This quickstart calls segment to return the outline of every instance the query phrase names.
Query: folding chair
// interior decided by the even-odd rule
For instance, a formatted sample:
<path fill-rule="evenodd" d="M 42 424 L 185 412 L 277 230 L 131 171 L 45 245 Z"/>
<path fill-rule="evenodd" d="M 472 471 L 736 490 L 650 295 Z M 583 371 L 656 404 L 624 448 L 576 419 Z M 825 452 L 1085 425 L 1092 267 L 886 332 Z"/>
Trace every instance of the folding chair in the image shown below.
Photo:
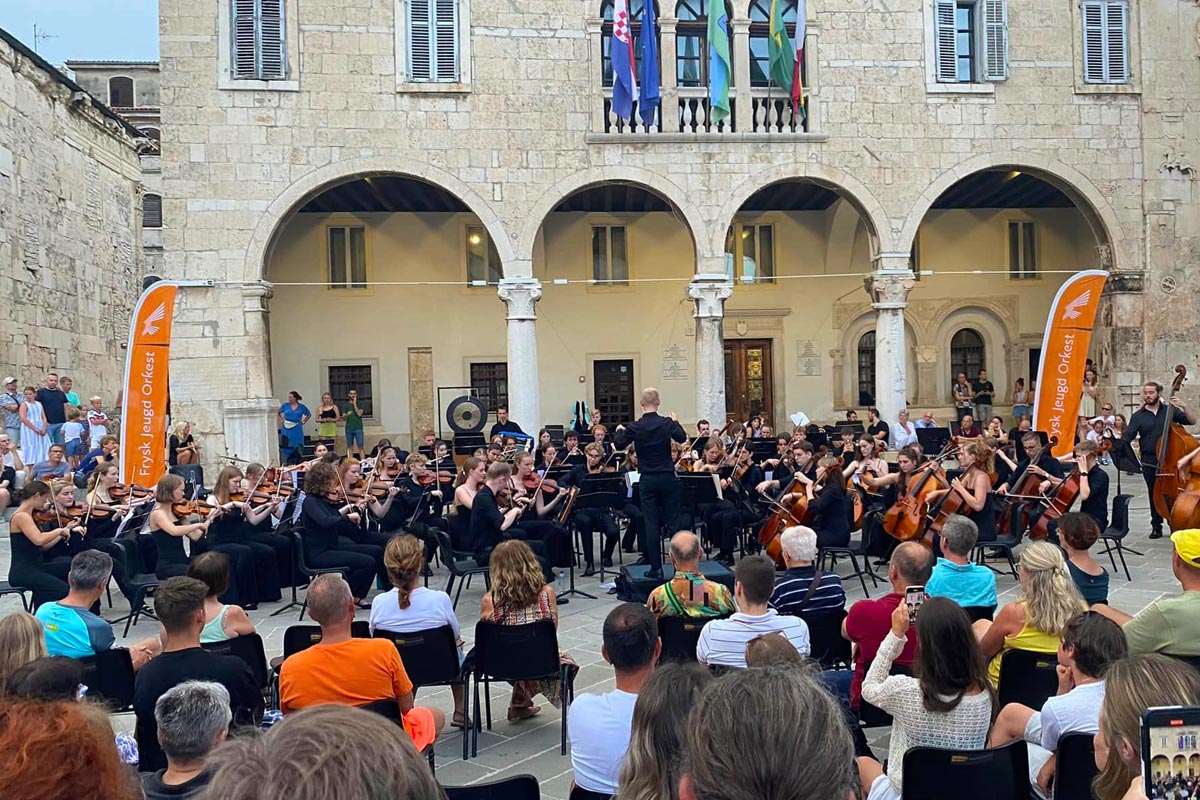
<path fill-rule="evenodd" d="M 322 574 L 337 573 L 345 577 L 348 570 L 344 568 L 334 567 L 310 567 L 305 560 L 301 527 L 293 527 L 286 533 L 293 538 L 293 566 L 295 574 L 303 576 L 307 579 L 300 588 L 306 588 L 313 578 Z M 291 599 L 287 604 L 273 612 L 270 616 L 276 616 L 298 606 L 300 607 L 300 613 L 298 619 L 302 620 L 307 606 L 307 600 L 300 601 L 297 592 L 297 587 L 294 581 L 291 590 Z"/>
<path fill-rule="evenodd" d="M 402 725 L 403 721 L 398 704 L 394 699 L 385 699 L 371 702 L 358 707 L 364 710 L 372 712 L 392 721 L 398 725 Z M 431 744 L 422 751 L 428 762 L 432 773 L 436 774 L 434 746 Z"/>
<path fill-rule="evenodd" d="M 697 646 L 703 627 L 718 617 L 700 618 L 668 616 L 658 618 L 659 637 L 662 643 L 660 654 L 659 663 L 674 661 L 689 663 L 695 663 L 697 659 Z"/>
<path fill-rule="evenodd" d="M 997 574 L 1004 574 L 1000 571 L 986 563 L 987 554 L 990 550 L 994 559 L 997 550 L 1006 558 L 1009 566 L 1009 571 L 1015 580 L 1019 580 L 1016 564 L 1013 553 L 1014 548 L 1021 543 L 1022 537 L 1019 533 L 1015 535 L 998 535 L 996 539 L 988 542 L 978 542 L 974 550 L 975 559 L 979 565 L 987 567 Z"/>
<path fill-rule="evenodd" d="M 284 630 L 283 654 L 270 660 L 269 665 L 271 674 L 270 678 L 272 707 L 278 708 L 279 700 L 279 677 L 282 664 L 287 658 L 320 642 L 322 635 L 319 625 L 301 625 L 291 625 Z M 351 634 L 353 638 L 370 638 L 369 622 L 365 620 L 354 620 L 351 624 Z"/>
<path fill-rule="evenodd" d="M 814 612 L 800 615 L 808 627 L 811 647 L 810 658 L 819 662 L 823 669 L 833 669 L 840 665 L 849 665 L 851 661 L 851 643 L 841 635 L 841 627 L 847 615 L 845 608 L 832 611 Z"/>
<path fill-rule="evenodd" d="M 1018 740 L 1002 747 L 984 750 L 962 750 L 919 747 L 908 750 L 903 759 L 903 800 L 959 800 L 968 796 L 972 800 L 1030 800 L 1030 789 L 1027 747 L 1023 740 Z"/>
<path fill-rule="evenodd" d="M 92 657 L 77 659 L 83 671 L 82 683 L 88 687 L 88 698 L 103 703 L 109 713 L 121 713 L 132 709 L 134 693 L 135 673 L 129 649 L 119 648 L 100 652 Z"/>
<path fill-rule="evenodd" d="M 1019 703 L 1039 711 L 1046 700 L 1058 692 L 1057 655 L 1053 653 L 1042 653 L 1026 650 L 1015 649 L 1004 652 L 1001 661 L 998 689 L 998 707 L 1002 708 L 1009 703 Z"/>
<path fill-rule="evenodd" d="M 450 573 L 447 585 L 444 591 L 449 595 L 452 591 L 455 580 L 459 579 L 459 585 L 457 591 L 454 595 L 453 606 L 456 610 L 463 587 L 469 585 L 471 576 L 480 575 L 484 577 L 485 585 L 490 591 L 490 568 L 486 566 L 478 566 L 473 553 L 455 550 L 448 534 L 436 528 L 435 533 L 441 558 Z"/>
<path fill-rule="evenodd" d="M 466 721 L 470 719 L 468 699 L 465 692 L 466 672 L 460 665 L 456 638 L 449 624 L 438 628 L 408 633 L 399 633 L 378 629 L 373 637 L 391 640 L 399 652 L 407 674 L 414 687 L 464 685 L 464 723 L 462 741 L 463 759 L 467 761 L 468 737 Z"/>
<path fill-rule="evenodd" d="M 6 581 L 0 581 L 0 598 L 5 595 L 14 594 L 18 596 L 21 602 L 23 610 L 29 611 L 32 591 L 23 587 L 15 586 Z"/>
<path fill-rule="evenodd" d="M 538 780 L 533 775 L 521 775 L 507 779 L 461 787 L 443 787 L 448 800 L 540 800 L 540 792 Z"/>
<path fill-rule="evenodd" d="M 1113 499 L 1110 525 L 1101 535 L 1100 539 L 1104 544 L 1105 552 L 1109 557 L 1115 574 L 1117 568 L 1113 550 L 1119 556 L 1123 570 L 1128 581 L 1132 580 L 1124 555 L 1126 551 L 1139 556 L 1143 553 L 1124 546 L 1123 541 L 1129 533 L 1129 506 L 1133 496 L 1127 495 L 1116 495 Z"/>
<path fill-rule="evenodd" d="M 111 621 L 114 624 L 125 621 L 123 636 L 128 637 L 131 625 L 136 623 L 141 615 L 145 614 L 151 618 L 156 619 L 153 611 L 147 603 L 147 598 L 152 595 L 159 585 L 159 579 L 154 575 L 143 572 L 137 550 L 137 542 L 132 538 L 113 538 L 113 543 L 122 555 L 123 572 L 118 587 L 129 601 L 130 613 Z"/>
<path fill-rule="evenodd" d="M 992 604 L 991 606 L 974 606 L 964 607 L 972 623 L 982 619 L 992 620 L 997 606 Z"/>

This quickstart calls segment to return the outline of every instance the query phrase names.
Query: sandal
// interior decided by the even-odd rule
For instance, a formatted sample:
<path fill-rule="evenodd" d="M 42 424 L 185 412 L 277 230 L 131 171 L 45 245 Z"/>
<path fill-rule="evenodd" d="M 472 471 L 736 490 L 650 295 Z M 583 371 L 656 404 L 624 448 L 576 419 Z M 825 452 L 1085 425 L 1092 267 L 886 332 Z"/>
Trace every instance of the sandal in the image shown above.
<path fill-rule="evenodd" d="M 510 706 L 507 713 L 507 718 L 510 723 L 516 721 L 531 718 L 541 712 L 540 706 L 532 705 L 531 706 L 515 708 Z"/>
<path fill-rule="evenodd" d="M 454 712 L 450 726 L 451 727 L 457 729 L 462 729 L 467 726 L 467 721 L 461 712 Z"/>

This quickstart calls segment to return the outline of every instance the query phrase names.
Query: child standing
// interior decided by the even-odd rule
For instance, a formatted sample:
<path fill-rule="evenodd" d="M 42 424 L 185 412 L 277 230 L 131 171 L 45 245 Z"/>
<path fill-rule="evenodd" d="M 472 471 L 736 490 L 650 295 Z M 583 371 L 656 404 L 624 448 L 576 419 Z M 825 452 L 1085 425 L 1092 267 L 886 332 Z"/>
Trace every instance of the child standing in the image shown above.
<path fill-rule="evenodd" d="M 84 445 L 82 438 L 84 431 L 84 427 L 80 420 L 82 414 L 77 406 L 66 406 L 66 422 L 63 428 L 63 434 L 67 459 L 73 472 L 78 466 L 80 460 L 85 453 Z"/>

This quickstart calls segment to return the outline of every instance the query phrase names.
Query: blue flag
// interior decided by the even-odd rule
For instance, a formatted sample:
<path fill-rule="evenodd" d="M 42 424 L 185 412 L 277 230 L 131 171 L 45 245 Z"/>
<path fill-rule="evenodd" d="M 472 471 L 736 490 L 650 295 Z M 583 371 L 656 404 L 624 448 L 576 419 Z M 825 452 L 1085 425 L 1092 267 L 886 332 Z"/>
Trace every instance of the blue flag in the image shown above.
<path fill-rule="evenodd" d="M 633 101 L 639 97 L 636 76 L 634 47 L 631 29 L 631 19 L 628 6 L 628 0 L 615 0 L 613 19 L 613 35 L 611 43 L 611 56 L 614 74 L 612 109 L 615 116 L 623 120 L 631 120 L 633 116 Z"/>
<path fill-rule="evenodd" d="M 644 125 L 648 127 L 654 125 L 656 113 L 660 104 L 660 84 L 658 42 L 656 34 L 656 21 L 654 7 L 654 0 L 645 0 L 639 43 L 641 56 L 642 71 L 639 102 L 639 113 Z"/>
<path fill-rule="evenodd" d="M 728 31 L 728 19 L 723 0 L 713 0 L 710 4 L 708 19 L 708 40 L 710 64 L 709 73 L 709 93 L 711 117 L 714 126 L 730 116 L 731 110 L 729 92 L 731 77 L 731 68 L 730 45 Z"/>

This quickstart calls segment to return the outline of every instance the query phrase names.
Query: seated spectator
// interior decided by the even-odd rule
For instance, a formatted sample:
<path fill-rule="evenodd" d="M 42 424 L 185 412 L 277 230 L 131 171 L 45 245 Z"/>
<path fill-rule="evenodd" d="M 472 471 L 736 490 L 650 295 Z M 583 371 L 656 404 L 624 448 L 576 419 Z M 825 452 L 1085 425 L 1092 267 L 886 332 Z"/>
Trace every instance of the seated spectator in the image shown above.
<path fill-rule="evenodd" d="M 37 659 L 47 655 L 43 625 L 35 616 L 23 611 L 18 611 L 0 618 L 0 697 L 4 694 L 8 679 L 19 668 Z"/>
<path fill-rule="evenodd" d="M 744 557 L 735 569 L 735 599 L 740 610 L 727 619 L 714 620 L 703 627 L 697 646 L 697 659 L 701 664 L 746 668 L 746 645 L 752 639 L 766 633 L 782 633 L 804 657 L 811 651 L 807 624 L 798 617 L 782 616 L 768 605 L 774 586 L 775 569 L 774 562 L 766 556 L 757 555 Z"/>
<path fill-rule="evenodd" d="M 351 627 L 356 609 L 349 585 L 339 573 L 320 575 L 312 581 L 307 593 L 309 616 L 321 626 L 322 639 L 317 644 L 286 659 L 281 668 L 279 682 L 280 711 L 285 714 L 311 706 L 329 704 L 361 706 L 381 701 L 392 701 L 398 705 L 404 726 L 419 751 L 432 743 L 444 724 L 444 717 L 439 710 L 413 706 L 413 687 L 395 645 L 390 640 L 352 638 Z"/>
<path fill-rule="evenodd" d="M 1108 603 L 1109 576 L 1106 570 L 1093 559 L 1089 551 L 1099 538 L 1101 531 L 1096 521 L 1091 515 L 1081 512 L 1072 512 L 1063 515 L 1058 521 L 1057 531 L 1060 543 L 1067 556 L 1067 567 L 1073 581 L 1087 604 Z"/>
<path fill-rule="evenodd" d="M 166 759 L 159 746 L 154 711 L 158 699 L 173 687 L 190 680 L 214 681 L 228 689 L 233 717 L 238 724 L 254 723 L 262 718 L 263 697 L 249 666 L 236 656 L 214 653 L 200 648 L 200 635 L 205 625 L 204 605 L 208 590 L 206 584 L 192 578 L 178 576 L 162 581 L 154 596 L 154 612 L 165 634 L 163 651 L 136 674 L 133 704 L 136 719 L 136 736 L 142 759 L 139 766 L 144 771 L 155 771 L 167 767 Z"/>
<path fill-rule="evenodd" d="M 6 509 L 16 501 L 19 502 L 19 488 L 23 486 L 25 475 L 25 466 L 9 434 L 0 432 L 0 518 Z"/>
<path fill-rule="evenodd" d="M 192 557 L 187 576 L 200 581 L 208 588 L 204 604 L 205 624 L 199 639 L 202 644 L 224 641 L 238 636 L 256 633 L 256 629 L 241 606 L 220 603 L 219 597 L 228 589 L 230 573 L 228 556 L 221 552 L 211 550 Z"/>
<path fill-rule="evenodd" d="M 621 800 L 677 800 L 689 713 L 703 690 L 713 679 L 710 671 L 694 663 L 667 662 L 658 667 L 643 685 L 634 707 L 628 751 L 620 770 L 619 793 Z"/>
<path fill-rule="evenodd" d="M 679 786 L 679 800 L 847 800 L 858 795 L 851 737 L 837 702 L 807 671 L 789 667 L 772 666 L 732 671 L 711 682 L 694 705 L 686 726 L 686 749 Z"/>
<path fill-rule="evenodd" d="M 640 690 L 654 671 L 661 649 L 655 617 L 644 606 L 625 602 L 607 615 L 603 627 L 602 656 L 615 670 L 615 689 L 605 694 L 584 693 L 574 698 L 569 709 L 569 732 L 571 744 L 571 758 L 575 784 L 585 790 L 610 795 L 617 793 L 619 772 L 629 746 L 633 714 Z"/>
<path fill-rule="evenodd" d="M 1046 798 L 1050 796 L 1056 761 L 1054 756 L 1060 737 L 1069 733 L 1093 734 L 1097 731 L 1100 710 L 1105 694 L 1104 675 L 1110 664 L 1127 655 L 1126 643 L 1119 626 L 1098 614 L 1086 612 L 1072 617 L 1063 630 L 1058 652 L 1059 687 L 1056 696 L 1047 699 L 1040 711 L 1018 703 L 1010 703 L 1000 711 L 989 740 L 989 747 L 999 747 L 1022 737 L 1031 744 L 1029 761 L 1031 778 Z"/>
<path fill-rule="evenodd" d="M 1096 604 L 1092 608 L 1122 626 L 1132 655 L 1157 652 L 1181 656 L 1200 656 L 1200 530 L 1181 530 L 1170 535 L 1173 546 L 1171 561 L 1172 571 L 1184 591 L 1180 594 L 1162 597 L 1150 603 L 1135 616 L 1131 616 L 1104 604 Z"/>
<path fill-rule="evenodd" d="M 399 535 L 391 538 L 384 550 L 384 564 L 394 588 L 372 599 L 369 621 L 371 635 L 378 629 L 395 633 L 411 633 L 448 626 L 452 629 L 459 651 L 460 665 L 463 659 L 461 629 L 448 593 L 420 585 L 420 580 L 426 564 L 423 543 L 413 535 Z M 452 727 L 462 727 L 464 720 L 464 686 L 460 683 L 451 684 L 455 705 Z"/>
<path fill-rule="evenodd" d="M 51 798 L 103 798 L 107 800 L 139 800 L 142 796 L 135 774 L 124 765 L 114 743 L 112 728 L 103 709 L 91 704 L 68 701 L 49 703 L 33 701 L 16 701 L 0 704 L 0 796 L 8 800 L 47 800 Z"/>
<path fill-rule="evenodd" d="M 793 644 L 783 635 L 779 633 L 772 633 L 758 636 L 748 642 L 746 646 L 746 663 L 748 668 L 768 666 L 774 664 L 784 666 L 794 666 L 801 665 L 806 661 Z"/>
<path fill-rule="evenodd" d="M 208 797 L 224 800 L 370 800 L 442 800 L 444 795 L 426 763 L 413 746 L 411 739 L 395 725 L 381 725 L 378 715 L 351 707 L 326 705 L 291 714 L 262 737 L 228 742 L 214 753 L 210 760 L 212 774 Z"/>
<path fill-rule="evenodd" d="M 972 563 L 970 557 L 978 539 L 978 529 L 974 521 L 964 516 L 955 514 L 948 517 L 944 523 L 941 533 L 942 557 L 938 558 L 926 585 L 926 595 L 948 597 L 964 608 L 979 607 L 996 607 L 997 601 L 995 572 L 983 565 Z"/>
<path fill-rule="evenodd" d="M 932 558 L 929 550 L 917 542 L 907 542 L 899 545 L 892 553 L 887 575 L 893 591 L 877 599 L 863 599 L 852 605 L 843 624 L 843 635 L 854 644 L 854 672 L 849 676 L 842 672 L 829 672 L 838 694 L 844 698 L 848 697 L 852 709 L 859 709 L 862 680 L 880 645 L 891 628 L 891 618 L 894 611 L 903 602 L 905 590 L 910 586 L 927 584 L 931 571 Z M 906 632 L 907 643 L 895 659 L 895 663 L 907 666 L 913 664 L 917 643 L 915 631 Z"/>
<path fill-rule="evenodd" d="M 985 657 L 990 658 L 989 675 L 994 685 L 998 685 L 1002 655 L 1009 650 L 1022 650 L 1048 654 L 1057 652 L 1062 631 L 1069 619 L 1087 607 L 1070 577 L 1062 551 L 1048 542 L 1034 542 L 1025 546 L 1020 555 L 1020 594 L 1017 600 L 1001 609 L 994 621 L 978 620 L 974 626 Z"/>
<path fill-rule="evenodd" d="M 1146 796 L 1132 793 L 1141 791 L 1142 736 L 1140 726 L 1142 712 L 1149 707 L 1177 706 L 1190 707 L 1200 705 L 1200 672 L 1184 663 L 1163 655 L 1151 654 L 1127 657 L 1114 662 L 1105 674 L 1105 695 L 1095 739 L 1095 762 L 1100 771 L 1093 785 L 1093 791 L 1098 800 L 1117 800 Z"/>
<path fill-rule="evenodd" d="M 222 684 L 200 681 L 187 681 L 169 690 L 155 703 L 155 717 L 159 740 L 168 765 L 165 769 L 142 773 L 141 780 L 146 800 L 195 800 L 203 796 L 211 777 L 205 761 L 212 750 L 225 741 L 232 718 L 229 693 Z"/>
<path fill-rule="evenodd" d="M 699 568 L 702 553 L 699 538 L 691 531 L 679 531 L 672 537 L 670 545 L 670 556 L 674 569 L 673 579 L 655 588 L 647 598 L 647 606 L 656 617 L 675 616 L 697 618 L 707 618 L 727 616 L 736 610 L 733 598 L 725 586 L 707 579 L 700 573 Z"/>
<path fill-rule="evenodd" d="M 995 691 L 987 676 L 985 661 L 965 611 L 951 599 L 930 597 L 919 609 L 917 633 L 918 645 L 913 676 L 889 675 L 892 664 L 906 646 L 911 619 L 906 604 L 898 604 L 892 612 L 890 630 L 879 647 L 862 685 L 862 698 L 893 716 L 886 774 L 878 761 L 864 756 L 857 758 L 863 795 L 869 800 L 901 800 L 904 754 L 913 747 L 978 750 L 984 748 L 996 703 Z"/>
<path fill-rule="evenodd" d="M 110 435 L 105 435 L 98 440 L 98 444 L 86 453 L 81 460 L 77 472 L 84 477 L 90 476 L 101 463 L 115 463 L 118 457 L 119 443 L 117 437 Z"/>
<path fill-rule="evenodd" d="M 30 468 L 29 476 L 31 480 L 43 480 L 51 478 L 66 478 L 70 473 L 70 465 L 65 458 L 65 447 L 60 444 L 52 444 L 49 449 L 47 460 L 35 463 Z"/>
<path fill-rule="evenodd" d="M 781 614 L 798 616 L 841 611 L 845 609 L 846 597 L 841 579 L 835 571 L 822 572 L 815 588 L 812 585 L 817 574 L 815 566 L 818 550 L 816 532 L 802 525 L 786 528 L 781 535 L 781 549 L 787 569 L 777 580 L 769 604 Z"/>

